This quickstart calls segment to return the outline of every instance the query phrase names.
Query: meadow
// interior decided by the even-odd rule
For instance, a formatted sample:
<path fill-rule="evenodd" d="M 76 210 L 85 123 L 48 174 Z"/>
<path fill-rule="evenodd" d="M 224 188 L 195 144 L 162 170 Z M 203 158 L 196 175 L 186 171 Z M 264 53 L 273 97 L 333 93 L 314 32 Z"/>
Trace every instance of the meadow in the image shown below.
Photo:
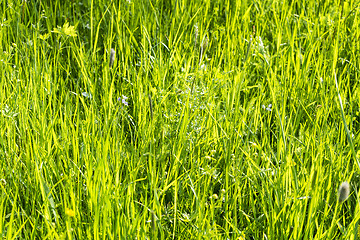
<path fill-rule="evenodd" d="M 344 0 L 298 1 L 280 0 L 68 0 L 8 1 L 0 2 L 0 239 L 239 239 L 357 239 L 359 235 L 360 203 L 358 188 L 360 177 L 360 93 L 359 84 L 360 54 L 360 1 Z M 350 183 L 350 194 L 344 198 L 338 196 L 339 185 L 344 182 Z"/>

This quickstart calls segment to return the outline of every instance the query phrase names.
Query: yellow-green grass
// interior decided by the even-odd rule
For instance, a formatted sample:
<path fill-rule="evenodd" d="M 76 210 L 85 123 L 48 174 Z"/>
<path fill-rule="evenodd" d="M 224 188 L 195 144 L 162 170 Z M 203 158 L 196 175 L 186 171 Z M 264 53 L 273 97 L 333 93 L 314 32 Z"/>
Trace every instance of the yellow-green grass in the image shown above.
<path fill-rule="evenodd" d="M 357 239 L 359 215 L 358 187 L 360 167 L 359 162 L 360 99 L 359 80 L 360 58 L 359 1 L 336 1 L 144 0 L 25 1 L 2 1 L 0 5 L 0 239 Z M 350 182 L 350 195 L 339 199 L 338 192 L 340 183 Z"/>

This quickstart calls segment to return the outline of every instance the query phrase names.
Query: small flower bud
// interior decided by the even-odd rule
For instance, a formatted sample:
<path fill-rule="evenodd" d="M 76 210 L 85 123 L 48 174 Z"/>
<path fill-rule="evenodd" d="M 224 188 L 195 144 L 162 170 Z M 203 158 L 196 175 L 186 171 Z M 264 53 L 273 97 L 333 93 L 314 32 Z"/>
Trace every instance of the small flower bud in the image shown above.
<path fill-rule="evenodd" d="M 217 200 L 218 199 L 218 195 L 217 194 L 213 194 L 211 197 L 211 199 Z"/>
<path fill-rule="evenodd" d="M 75 217 L 75 211 L 71 209 L 66 208 L 65 210 L 65 214 L 71 217 Z"/>

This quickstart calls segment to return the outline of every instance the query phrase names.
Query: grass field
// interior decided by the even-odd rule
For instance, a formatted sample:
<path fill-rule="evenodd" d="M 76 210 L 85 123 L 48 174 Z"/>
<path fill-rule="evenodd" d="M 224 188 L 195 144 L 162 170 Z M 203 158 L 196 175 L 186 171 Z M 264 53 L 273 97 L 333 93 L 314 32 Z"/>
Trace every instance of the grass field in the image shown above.
<path fill-rule="evenodd" d="M 360 64 L 360 2 L 349 0 L 330 1 L 224 0 L 68 0 L 8 1 L 0 2 L 0 239 L 262 239 L 358 239 L 360 212 L 358 189 L 360 178 L 360 90 L 359 86 Z M 339 201 L 338 190 L 341 182 L 350 182 L 350 194 L 346 201 Z"/>

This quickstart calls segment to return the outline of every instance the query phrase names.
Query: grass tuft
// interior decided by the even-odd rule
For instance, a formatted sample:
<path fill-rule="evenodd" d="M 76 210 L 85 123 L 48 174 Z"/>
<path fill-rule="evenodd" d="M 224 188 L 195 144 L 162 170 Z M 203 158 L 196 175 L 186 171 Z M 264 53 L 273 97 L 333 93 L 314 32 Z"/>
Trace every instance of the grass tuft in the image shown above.
<path fill-rule="evenodd" d="M 357 239 L 360 215 L 358 194 L 360 141 L 359 38 L 359 4 L 355 1 L 242 1 L 220 0 L 166 1 L 162 0 L 76 1 L 3 1 L 0 6 L 0 238 L 5 239 L 325 239 Z M 343 179 L 352 183 L 353 198 L 349 186 Z"/>

